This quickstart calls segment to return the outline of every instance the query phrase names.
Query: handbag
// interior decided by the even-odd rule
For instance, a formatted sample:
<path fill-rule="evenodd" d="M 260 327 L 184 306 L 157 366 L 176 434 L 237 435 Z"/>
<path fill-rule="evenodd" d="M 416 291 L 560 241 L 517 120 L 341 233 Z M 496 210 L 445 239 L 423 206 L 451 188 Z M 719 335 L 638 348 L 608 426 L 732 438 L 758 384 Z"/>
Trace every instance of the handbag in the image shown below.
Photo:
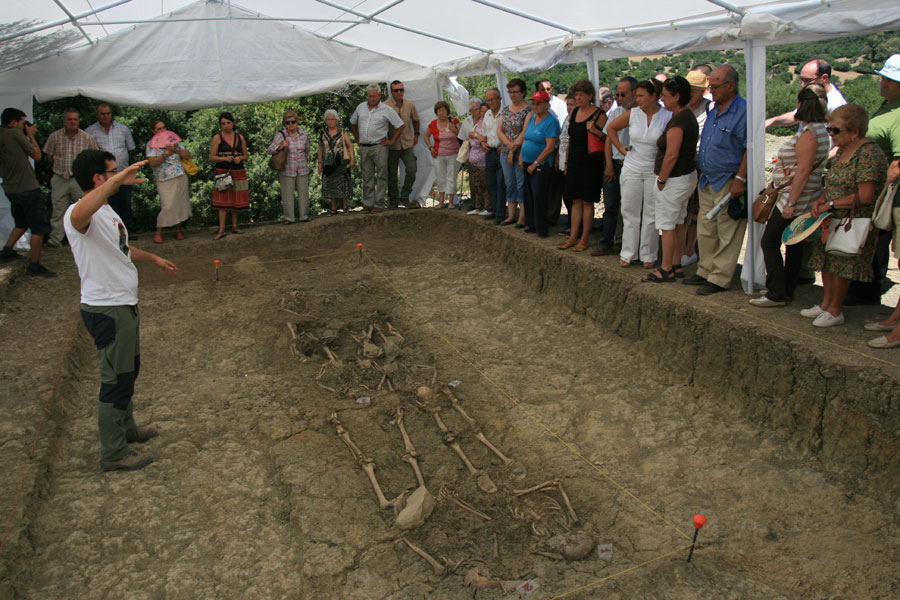
<path fill-rule="evenodd" d="M 461 143 L 459 151 L 457 155 L 456 160 L 461 163 L 466 163 L 469 159 L 470 149 L 471 147 L 468 138 Z"/>
<path fill-rule="evenodd" d="M 599 136 L 590 131 L 594 126 L 599 115 L 597 115 L 588 120 L 586 127 L 587 132 L 588 150 L 589 155 L 604 154 L 605 145 L 604 140 Z"/>
<path fill-rule="evenodd" d="M 854 217 L 855 210 L 858 205 L 858 197 L 854 197 L 854 202 L 847 216 L 841 219 L 831 218 L 827 227 L 828 231 L 825 240 L 825 251 L 830 254 L 841 256 L 856 256 L 860 254 L 867 241 L 872 228 L 872 217 L 858 218 Z"/>
<path fill-rule="evenodd" d="M 234 182 L 230 172 L 218 174 L 214 175 L 214 181 L 215 189 L 222 192 L 232 189 L 234 186 Z"/>
<path fill-rule="evenodd" d="M 873 214 L 873 224 L 877 229 L 889 231 L 893 229 L 892 216 L 893 200 L 897 190 L 897 182 L 885 185 L 879 197 L 876 201 L 876 205 Z"/>
<path fill-rule="evenodd" d="M 741 220 L 747 218 L 747 204 L 746 206 L 747 196 L 745 192 L 739 196 L 730 196 L 727 207 L 727 214 L 734 220 Z"/>
<path fill-rule="evenodd" d="M 284 170 L 287 156 L 287 148 L 281 148 L 269 157 L 268 166 L 272 169 L 278 171 Z M 286 129 L 282 134 L 285 141 L 287 138 Z"/>
<path fill-rule="evenodd" d="M 199 166 L 195 162 L 190 159 L 186 159 L 182 158 L 181 161 L 182 166 L 186 174 L 190 176 L 198 174 L 200 170 Z"/>
<path fill-rule="evenodd" d="M 753 220 L 758 223 L 765 224 L 768 222 L 775 207 L 779 192 L 787 185 L 775 186 L 770 184 L 763 190 L 762 190 L 754 201 L 752 207 L 752 212 Z"/>

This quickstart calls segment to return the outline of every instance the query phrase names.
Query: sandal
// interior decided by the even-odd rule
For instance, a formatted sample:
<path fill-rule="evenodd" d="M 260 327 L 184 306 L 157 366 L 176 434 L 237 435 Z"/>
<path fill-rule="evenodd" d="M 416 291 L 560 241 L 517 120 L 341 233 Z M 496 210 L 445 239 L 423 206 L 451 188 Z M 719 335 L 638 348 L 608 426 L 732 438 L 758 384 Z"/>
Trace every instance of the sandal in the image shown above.
<path fill-rule="evenodd" d="M 573 251 L 576 252 L 582 252 L 588 249 L 588 245 L 584 243 L 579 243 L 573 247 Z"/>
<path fill-rule="evenodd" d="M 225 231 L 220 231 L 214 236 L 213 240 L 219 240 L 223 238 L 227 235 Z"/>
<path fill-rule="evenodd" d="M 233 228 L 232 231 L 233 234 L 243 234 L 244 232 L 244 231 L 238 228 Z"/>
<path fill-rule="evenodd" d="M 644 269 L 653 269 L 657 266 L 655 262 L 643 262 L 642 265 Z"/>
<path fill-rule="evenodd" d="M 566 241 L 562 243 L 557 245 L 557 248 L 563 250 L 570 248 L 577 245 L 577 242 L 569 241 L 571 240 L 566 240 Z"/>
<path fill-rule="evenodd" d="M 674 273 L 674 277 L 679 278 L 684 278 L 685 276 L 683 269 L 681 264 L 677 264 L 672 266 L 671 272 Z"/>
<path fill-rule="evenodd" d="M 182 232 L 178 231 L 177 233 L 176 231 L 175 238 L 177 240 L 184 240 L 185 238 L 184 234 Z"/>
<path fill-rule="evenodd" d="M 163 242 L 162 236 L 160 234 L 156 234 L 153 239 L 153 243 L 158 244 L 162 244 Z"/>
<path fill-rule="evenodd" d="M 622 259 L 619 259 L 619 266 L 622 268 L 629 268 L 630 266 L 630 262 Z"/>
<path fill-rule="evenodd" d="M 650 273 L 641 278 L 641 282 L 664 283 L 670 283 L 675 281 L 676 277 L 673 271 L 666 271 L 660 267 L 653 272 Z"/>

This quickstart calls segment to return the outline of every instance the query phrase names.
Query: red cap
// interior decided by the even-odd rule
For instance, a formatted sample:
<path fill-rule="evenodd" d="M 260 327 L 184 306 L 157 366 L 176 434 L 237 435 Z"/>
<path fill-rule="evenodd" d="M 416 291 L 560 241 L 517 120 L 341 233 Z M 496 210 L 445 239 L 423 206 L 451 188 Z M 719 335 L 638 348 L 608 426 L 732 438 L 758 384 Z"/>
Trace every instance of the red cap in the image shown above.
<path fill-rule="evenodd" d="M 534 101 L 549 102 L 551 99 L 549 94 L 544 90 L 538 90 L 531 96 L 530 100 Z"/>
<path fill-rule="evenodd" d="M 693 517 L 693 521 L 695 529 L 700 529 L 706 524 L 707 520 L 705 516 L 701 514 L 695 514 Z"/>

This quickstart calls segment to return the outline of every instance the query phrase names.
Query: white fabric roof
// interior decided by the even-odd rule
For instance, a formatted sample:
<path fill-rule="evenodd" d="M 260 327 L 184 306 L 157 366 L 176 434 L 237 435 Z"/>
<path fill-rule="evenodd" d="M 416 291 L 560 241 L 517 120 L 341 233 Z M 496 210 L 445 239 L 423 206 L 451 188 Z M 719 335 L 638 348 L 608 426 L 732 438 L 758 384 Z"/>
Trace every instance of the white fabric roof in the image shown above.
<path fill-rule="evenodd" d="M 246 7 L 219 1 L 149 0 L 110 0 L 103 4 L 86 0 L 31 0 L 4 7 L 4 22 L 0 27 L 0 88 L 6 92 L 31 90 L 40 101 L 79 93 L 123 104 L 181 109 L 300 96 L 339 88 L 349 83 L 493 73 L 499 68 L 516 72 L 544 70 L 557 63 L 630 56 L 700 49 L 741 48 L 750 38 L 765 45 L 900 28 L 900 4 L 895 0 L 778 1 L 762 3 L 743 0 L 654 0 L 599 4 L 594 0 L 566 0 L 565 4 L 538 0 L 357 0 L 257 0 L 243 0 Z M 16 37 L 34 28 L 35 21 L 66 22 Z"/>

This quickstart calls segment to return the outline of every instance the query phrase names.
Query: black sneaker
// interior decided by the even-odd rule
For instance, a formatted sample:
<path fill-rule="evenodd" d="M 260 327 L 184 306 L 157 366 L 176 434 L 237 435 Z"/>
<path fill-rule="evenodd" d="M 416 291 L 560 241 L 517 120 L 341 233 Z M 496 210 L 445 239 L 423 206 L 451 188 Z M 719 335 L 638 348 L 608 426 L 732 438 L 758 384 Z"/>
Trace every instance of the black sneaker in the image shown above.
<path fill-rule="evenodd" d="M 686 285 L 702 285 L 708 282 L 707 280 L 701 276 L 694 274 L 682 280 L 682 283 Z"/>
<path fill-rule="evenodd" d="M 12 248 L 3 248 L 0 252 L 0 260 L 5 261 L 13 260 L 18 259 L 23 257 Z"/>
<path fill-rule="evenodd" d="M 55 277 L 56 273 L 50 271 L 45 267 L 39 263 L 30 263 L 26 270 L 26 274 L 30 276 L 35 276 L 49 278 Z"/>

